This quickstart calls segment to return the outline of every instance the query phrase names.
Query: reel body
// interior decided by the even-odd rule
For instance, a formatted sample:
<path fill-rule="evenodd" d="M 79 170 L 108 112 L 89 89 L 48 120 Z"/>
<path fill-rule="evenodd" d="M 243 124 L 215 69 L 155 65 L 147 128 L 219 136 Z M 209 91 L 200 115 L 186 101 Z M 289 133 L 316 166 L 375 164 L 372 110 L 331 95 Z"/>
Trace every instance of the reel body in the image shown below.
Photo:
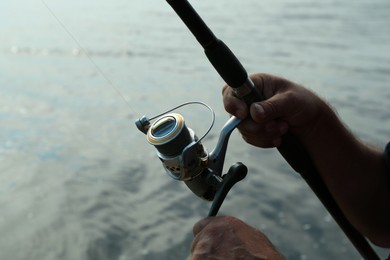
<path fill-rule="evenodd" d="M 177 113 L 169 113 L 177 108 L 173 109 L 150 119 L 145 116 L 136 121 L 137 128 L 145 134 L 149 143 L 153 145 L 157 150 L 157 154 L 165 170 L 170 177 L 176 180 L 184 181 L 188 188 L 197 196 L 209 201 L 213 201 L 216 194 L 221 187 L 225 187 L 224 182 L 225 176 L 222 175 L 223 166 L 229 137 L 231 133 L 242 120 L 232 117 L 229 119 L 222 129 L 216 146 L 210 154 L 201 142 L 211 129 L 214 122 L 214 112 L 212 123 L 208 131 L 199 139 L 194 131 L 187 126 L 183 116 Z M 189 102 L 178 107 L 194 103 L 205 105 L 212 111 L 210 107 L 200 102 Z M 229 188 L 236 182 L 236 180 Z"/>

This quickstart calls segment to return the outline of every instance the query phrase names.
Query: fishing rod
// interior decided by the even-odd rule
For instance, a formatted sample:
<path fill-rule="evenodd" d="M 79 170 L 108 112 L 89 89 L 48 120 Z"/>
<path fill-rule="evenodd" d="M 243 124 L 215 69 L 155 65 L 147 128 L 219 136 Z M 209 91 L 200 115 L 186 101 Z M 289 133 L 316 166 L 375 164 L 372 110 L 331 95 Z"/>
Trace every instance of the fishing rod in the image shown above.
<path fill-rule="evenodd" d="M 231 166 L 227 174 L 222 175 L 223 163 L 230 134 L 242 121 L 232 116 L 222 129 L 216 148 L 208 155 L 200 141 L 191 129 L 186 127 L 184 120 L 180 114 L 164 114 L 153 122 L 145 116 L 136 122 L 137 128 L 146 134 L 149 142 L 156 147 L 158 155 L 169 175 L 176 180 L 182 180 L 196 195 L 213 202 L 208 216 L 213 216 L 217 214 L 218 210 L 231 187 L 246 176 L 247 168 L 241 162 Z M 264 100 L 263 96 L 258 92 L 241 63 L 224 42 L 218 39 L 187 0 L 166 0 L 195 37 L 202 47 L 207 58 L 224 81 L 232 88 L 235 96 L 245 101 L 247 105 Z M 339 207 L 320 176 L 310 156 L 303 146 L 295 136 L 288 133 L 282 137 L 282 145 L 277 149 L 293 169 L 300 174 L 340 227 L 364 259 L 380 259 L 363 235 L 352 226 Z"/>

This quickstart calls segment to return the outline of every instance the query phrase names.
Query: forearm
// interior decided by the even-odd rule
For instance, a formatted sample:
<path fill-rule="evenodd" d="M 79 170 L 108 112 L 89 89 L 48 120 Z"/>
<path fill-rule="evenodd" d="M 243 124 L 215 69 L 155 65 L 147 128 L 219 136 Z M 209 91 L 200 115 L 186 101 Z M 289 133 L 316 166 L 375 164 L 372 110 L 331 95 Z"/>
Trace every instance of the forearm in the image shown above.
<path fill-rule="evenodd" d="M 310 132 L 300 138 L 311 156 L 321 176 L 339 205 L 353 225 L 374 242 L 383 246 L 390 246 L 390 195 L 385 173 L 385 168 L 382 151 L 374 149 L 364 144 L 354 137 L 352 133 L 347 129 L 332 110 L 328 106 L 324 104 L 323 112 L 315 125 Z"/>

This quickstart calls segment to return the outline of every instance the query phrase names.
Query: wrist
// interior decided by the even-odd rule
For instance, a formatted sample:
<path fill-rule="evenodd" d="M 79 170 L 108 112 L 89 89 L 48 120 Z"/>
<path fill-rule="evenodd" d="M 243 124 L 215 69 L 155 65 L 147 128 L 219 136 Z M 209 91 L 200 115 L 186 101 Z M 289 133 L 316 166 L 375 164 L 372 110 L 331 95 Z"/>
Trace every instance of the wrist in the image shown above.
<path fill-rule="evenodd" d="M 337 134 L 339 132 L 344 132 L 345 128 L 343 124 L 338 117 L 334 110 L 326 103 L 322 100 L 320 100 L 318 107 L 315 115 L 311 121 L 298 137 L 305 146 L 310 146 L 316 144 L 321 141 L 326 140 L 330 136 L 332 131 Z"/>

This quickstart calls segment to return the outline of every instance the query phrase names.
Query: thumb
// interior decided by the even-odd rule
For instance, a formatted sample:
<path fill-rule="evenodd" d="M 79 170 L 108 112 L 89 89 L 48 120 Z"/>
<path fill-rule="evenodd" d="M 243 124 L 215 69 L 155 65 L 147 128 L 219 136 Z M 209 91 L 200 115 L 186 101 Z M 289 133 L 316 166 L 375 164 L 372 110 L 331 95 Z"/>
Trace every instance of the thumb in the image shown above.
<path fill-rule="evenodd" d="M 266 100 L 261 102 L 253 103 L 250 108 L 250 114 L 253 120 L 258 123 L 263 122 L 269 121 L 278 118 L 282 118 L 287 116 L 292 111 L 293 107 L 291 107 L 291 103 L 286 99 L 285 95 L 280 94 L 276 94 L 276 95 Z"/>

